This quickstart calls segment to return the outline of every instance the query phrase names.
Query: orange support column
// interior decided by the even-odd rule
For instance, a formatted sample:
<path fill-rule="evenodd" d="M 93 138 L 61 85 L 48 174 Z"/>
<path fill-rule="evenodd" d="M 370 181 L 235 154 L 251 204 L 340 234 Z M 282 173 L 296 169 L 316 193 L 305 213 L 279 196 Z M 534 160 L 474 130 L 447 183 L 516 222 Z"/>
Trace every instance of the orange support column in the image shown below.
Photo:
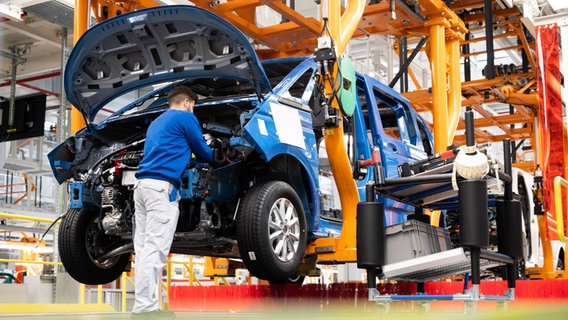
<path fill-rule="evenodd" d="M 81 36 L 88 28 L 89 14 L 89 6 L 88 1 L 84 0 L 75 0 L 74 20 L 73 43 L 75 44 Z M 71 110 L 70 122 L 71 126 L 71 130 L 70 134 L 75 134 L 79 130 L 85 126 L 86 124 L 82 115 L 74 106 Z"/>
<path fill-rule="evenodd" d="M 430 33 L 430 60 L 432 75 L 432 99 L 433 107 L 434 139 L 434 145 L 435 153 L 439 153 L 445 151 L 450 142 L 448 135 L 449 128 L 448 123 L 447 82 L 446 54 L 445 37 L 445 27 L 441 24 L 434 24 L 429 27 Z"/>
<path fill-rule="evenodd" d="M 323 261 L 332 260 L 337 261 L 352 262 L 356 261 L 356 209 L 359 198 L 357 187 L 353 179 L 351 165 L 345 147 L 342 121 L 339 121 L 339 127 L 326 128 L 324 135 L 329 161 L 339 192 L 343 216 L 343 225 L 341 235 L 339 239 L 328 238 L 320 240 L 306 250 L 310 253 L 316 252 L 316 247 L 326 247 L 329 253 L 319 254 L 319 260 Z M 361 18 L 365 7 L 365 0 L 351 1 L 341 17 L 341 8 L 339 0 L 330 0 L 328 4 L 328 10 L 327 14 L 330 34 L 335 44 L 337 58 L 341 56 Z M 341 113 L 336 98 L 331 106 Z M 337 63 L 334 64 L 333 78 L 337 80 Z M 332 90 L 331 86 L 326 82 L 326 94 L 330 94 Z"/>

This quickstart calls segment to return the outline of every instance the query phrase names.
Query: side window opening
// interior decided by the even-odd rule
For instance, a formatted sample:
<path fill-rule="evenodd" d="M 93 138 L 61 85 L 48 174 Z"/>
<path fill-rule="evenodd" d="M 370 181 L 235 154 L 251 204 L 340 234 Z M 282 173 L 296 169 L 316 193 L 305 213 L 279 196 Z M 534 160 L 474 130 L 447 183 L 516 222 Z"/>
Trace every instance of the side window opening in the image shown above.
<path fill-rule="evenodd" d="M 374 93 L 384 133 L 389 136 L 399 141 L 403 141 L 407 144 L 415 145 L 418 143 L 413 121 L 410 112 L 407 108 L 407 106 L 396 100 L 391 98 L 375 88 Z"/>
<path fill-rule="evenodd" d="M 420 137 L 423 147 L 424 150 L 428 156 L 432 156 L 434 154 L 433 151 L 430 139 L 428 137 L 426 129 L 425 124 L 420 118 L 417 118 L 417 122 L 419 133 L 420 133 Z"/>
<path fill-rule="evenodd" d="M 312 90 L 305 90 L 309 87 L 308 85 L 312 77 L 313 69 L 310 68 L 303 73 L 290 87 L 288 90 L 290 96 L 299 100 L 308 101 L 311 95 Z"/>
<path fill-rule="evenodd" d="M 362 112 L 365 124 L 365 128 L 367 128 L 367 130 L 368 140 L 372 142 L 373 144 L 373 139 L 370 122 L 367 104 L 367 100 L 366 96 L 365 91 L 361 86 L 365 85 L 362 82 L 358 81 L 358 85 L 357 90 L 360 107 Z"/>
<path fill-rule="evenodd" d="M 319 170 L 318 174 L 320 189 L 321 208 L 322 212 L 321 217 L 338 221 L 342 220 L 341 204 L 340 202 L 339 193 L 331 169 L 327 153 L 324 139 L 322 138 L 318 140 L 318 164 Z"/>
<path fill-rule="evenodd" d="M 384 133 L 396 139 L 401 140 L 401 136 L 398 119 L 394 111 L 391 107 L 384 103 L 382 102 L 377 104 L 379 112 Z"/>

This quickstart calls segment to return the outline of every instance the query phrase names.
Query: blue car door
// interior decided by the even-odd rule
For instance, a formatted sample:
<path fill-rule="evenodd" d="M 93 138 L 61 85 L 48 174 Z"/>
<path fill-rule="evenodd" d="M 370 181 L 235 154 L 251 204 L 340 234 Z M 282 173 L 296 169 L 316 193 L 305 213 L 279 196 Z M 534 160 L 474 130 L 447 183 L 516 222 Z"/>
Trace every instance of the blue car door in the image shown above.
<path fill-rule="evenodd" d="M 359 85 L 359 90 L 365 89 L 365 102 L 362 108 L 366 108 L 372 143 L 382 149 L 383 163 L 387 177 L 398 177 L 398 171 L 397 167 L 402 163 L 421 159 L 426 157 L 426 153 L 417 148 L 417 143 L 423 143 L 418 137 L 415 120 L 408 104 L 404 103 L 404 99 L 400 94 L 369 76 L 365 75 Z"/>

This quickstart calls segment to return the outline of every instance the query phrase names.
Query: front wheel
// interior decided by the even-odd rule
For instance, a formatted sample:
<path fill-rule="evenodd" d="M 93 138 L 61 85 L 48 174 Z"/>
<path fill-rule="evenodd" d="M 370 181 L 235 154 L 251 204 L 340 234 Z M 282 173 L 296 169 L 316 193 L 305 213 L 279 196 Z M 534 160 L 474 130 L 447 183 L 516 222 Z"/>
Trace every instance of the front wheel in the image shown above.
<path fill-rule="evenodd" d="M 281 181 L 269 181 L 253 187 L 244 198 L 240 207 L 237 224 L 237 241 L 241 257 L 245 265 L 251 274 L 258 278 L 267 280 L 272 283 L 289 283 L 291 279 L 298 278 L 296 274 L 303 257 L 307 241 L 305 214 L 299 197 L 290 185 Z"/>
<path fill-rule="evenodd" d="M 86 284 L 103 284 L 108 283 L 118 278 L 124 270 L 130 258 L 129 253 L 114 256 L 100 260 L 99 257 L 124 244 L 121 242 L 120 238 L 106 235 L 99 229 L 98 222 L 98 209 L 93 206 L 85 206 L 80 209 L 69 209 L 62 221 L 59 229 L 58 248 L 63 265 L 68 273 L 77 281 Z"/>

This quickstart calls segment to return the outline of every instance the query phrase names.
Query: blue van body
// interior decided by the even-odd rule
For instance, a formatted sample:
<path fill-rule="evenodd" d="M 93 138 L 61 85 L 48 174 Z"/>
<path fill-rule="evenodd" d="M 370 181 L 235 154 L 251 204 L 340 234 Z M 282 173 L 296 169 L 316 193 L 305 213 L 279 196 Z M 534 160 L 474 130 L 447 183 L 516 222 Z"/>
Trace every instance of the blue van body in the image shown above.
<path fill-rule="evenodd" d="M 60 229 L 60 249 L 63 263 L 73 277 L 84 283 L 102 283 L 121 273 L 127 262 L 124 258 L 132 253 L 133 175 L 143 155 L 143 144 L 147 126 L 168 107 L 166 97 L 173 86 L 187 85 L 201 97 L 194 112 L 202 124 L 205 138 L 221 140 L 223 146 L 214 165 L 190 163 L 183 174 L 178 229 L 171 252 L 242 259 L 253 275 L 274 282 L 285 282 L 293 278 L 302 259 L 306 243 L 320 237 L 337 237 L 341 231 L 341 209 L 334 200 L 333 181 L 323 143 L 323 125 L 318 124 L 321 118 L 316 87 L 316 63 L 313 57 L 297 57 L 260 61 L 245 35 L 224 20 L 207 11 L 191 6 L 166 6 L 129 13 L 96 25 L 85 33 L 70 55 L 65 74 L 65 90 L 70 102 L 82 112 L 88 124 L 53 150 L 48 156 L 54 175 L 59 183 L 70 181 L 70 205 Z M 425 122 L 402 95 L 368 75 L 356 74 L 356 107 L 353 116 L 342 118 L 350 159 L 369 159 L 373 147 L 379 147 L 386 177 L 397 177 L 399 164 L 423 159 L 432 154 L 432 136 Z M 386 224 L 393 224 L 406 220 L 406 215 L 414 213 L 413 207 L 385 198 Z M 375 178 L 371 169 L 363 178 L 356 181 L 361 200 L 365 200 L 365 184 Z M 69 240 L 91 232 L 105 246 L 84 240 L 71 245 Z M 84 227 L 74 221 L 88 220 Z M 86 260 L 77 266 L 75 260 Z"/>

